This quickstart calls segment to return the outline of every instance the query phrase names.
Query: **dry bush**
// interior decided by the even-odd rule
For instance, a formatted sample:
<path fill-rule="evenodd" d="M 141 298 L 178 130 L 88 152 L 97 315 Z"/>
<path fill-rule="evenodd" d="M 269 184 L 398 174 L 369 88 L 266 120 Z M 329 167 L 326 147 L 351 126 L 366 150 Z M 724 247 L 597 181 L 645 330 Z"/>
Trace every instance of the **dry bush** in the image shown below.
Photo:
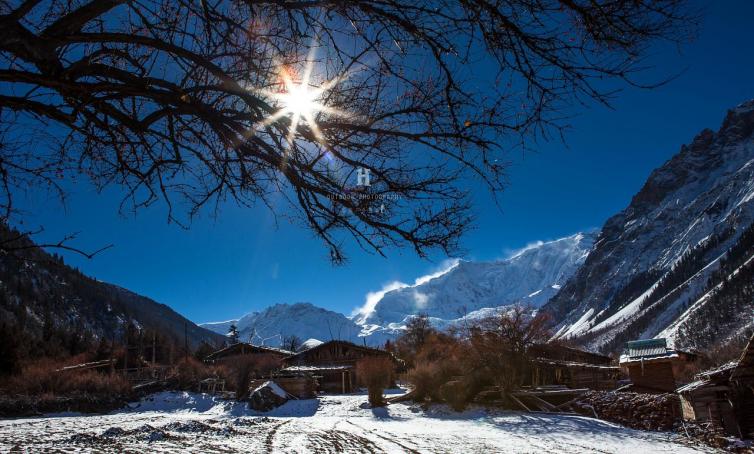
<path fill-rule="evenodd" d="M 229 361 L 225 361 L 224 364 L 227 368 L 227 373 L 232 387 L 235 391 L 238 398 L 245 398 L 248 393 L 249 384 L 252 379 L 269 377 L 271 373 L 281 367 L 281 361 L 277 356 L 269 354 L 256 354 L 254 355 L 241 355 L 233 358 Z"/>
<path fill-rule="evenodd" d="M 383 396 L 383 390 L 393 382 L 394 365 L 390 358 L 384 357 L 368 357 L 358 361 L 356 369 L 359 385 L 367 387 L 370 404 L 374 407 L 386 405 Z"/>
<path fill-rule="evenodd" d="M 58 372 L 56 370 L 66 365 L 70 365 L 72 361 L 68 359 L 65 363 L 48 359 L 41 359 L 29 363 L 24 366 L 19 374 L 9 378 L 3 386 L 9 394 L 42 395 L 64 395 L 78 392 L 80 393 L 122 395 L 131 394 L 131 384 L 119 374 L 111 374 L 106 371 L 89 369 L 89 370 Z"/>
<path fill-rule="evenodd" d="M 469 340 L 468 360 L 475 368 L 483 370 L 494 379 L 496 385 L 507 392 L 520 386 L 524 379 L 529 362 L 528 349 L 534 344 L 546 342 L 551 336 L 549 330 L 550 322 L 549 315 L 542 313 L 538 313 L 530 307 L 520 305 L 498 315 L 475 321 L 469 324 L 466 330 L 466 335 Z"/>
<path fill-rule="evenodd" d="M 429 334 L 416 355 L 415 366 L 409 373 L 408 377 L 410 382 L 414 385 L 418 401 L 428 398 L 438 401 L 444 401 L 440 388 L 446 383 L 455 377 L 463 375 L 467 369 L 465 346 L 462 341 L 452 336 L 441 333 L 434 332 Z"/>
<path fill-rule="evenodd" d="M 409 372 L 407 376 L 408 380 L 414 387 L 413 393 L 415 400 L 420 401 L 426 400 L 447 402 L 452 408 L 461 411 L 483 387 L 491 384 L 494 380 L 490 373 L 478 364 L 471 345 L 467 339 L 438 332 L 429 334 L 416 355 L 415 366 Z"/>
<path fill-rule="evenodd" d="M 197 387 L 200 381 L 212 375 L 210 367 L 192 357 L 185 357 L 177 362 L 174 367 L 174 376 L 180 389 L 193 389 Z"/>
<path fill-rule="evenodd" d="M 440 366 L 437 362 L 421 361 L 416 363 L 414 367 L 408 372 L 408 380 L 413 386 L 413 391 L 415 400 L 422 401 L 428 398 L 435 400 L 440 400 L 439 388 L 444 382 L 444 378 L 439 372 Z"/>
<path fill-rule="evenodd" d="M 408 380 L 414 386 L 413 396 L 417 400 L 445 401 L 457 410 L 463 409 L 485 385 L 496 385 L 505 390 L 513 389 L 520 385 L 528 364 L 527 350 L 531 345 L 549 337 L 547 317 L 535 314 L 530 308 L 519 306 L 502 314 L 484 319 L 471 321 L 449 334 L 432 330 L 424 331 L 421 343 L 412 343 L 418 347 L 415 354 L 414 367 L 408 372 Z M 397 345 L 408 343 L 403 339 L 398 339 Z"/>

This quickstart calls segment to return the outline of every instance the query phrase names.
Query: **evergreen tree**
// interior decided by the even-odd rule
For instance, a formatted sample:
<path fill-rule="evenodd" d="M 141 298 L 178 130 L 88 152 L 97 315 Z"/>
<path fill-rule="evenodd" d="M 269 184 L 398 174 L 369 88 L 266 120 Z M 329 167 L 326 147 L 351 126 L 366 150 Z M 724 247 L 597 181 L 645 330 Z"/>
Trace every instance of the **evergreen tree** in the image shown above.
<path fill-rule="evenodd" d="M 231 324 L 227 335 L 230 340 L 231 344 L 235 344 L 239 343 L 239 332 L 237 327 L 235 324 Z"/>

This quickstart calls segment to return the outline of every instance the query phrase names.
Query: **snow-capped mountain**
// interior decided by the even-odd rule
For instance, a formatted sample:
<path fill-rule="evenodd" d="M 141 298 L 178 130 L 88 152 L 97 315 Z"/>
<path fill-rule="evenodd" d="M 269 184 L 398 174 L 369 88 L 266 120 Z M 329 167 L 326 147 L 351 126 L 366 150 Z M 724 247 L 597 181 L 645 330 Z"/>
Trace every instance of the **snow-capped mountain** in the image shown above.
<path fill-rule="evenodd" d="M 263 345 L 279 346 L 284 337 L 294 335 L 303 340 L 308 339 L 313 344 L 316 340 L 325 341 L 335 339 L 348 340 L 354 342 L 364 342 L 359 337 L 362 328 L 342 314 L 306 303 L 297 303 L 293 304 L 276 304 L 258 312 L 253 312 L 244 316 L 239 319 L 222 322 L 199 324 L 203 327 L 221 334 L 227 334 L 230 324 L 236 324 L 241 340 Z M 375 345 L 384 341 L 384 337 L 374 337 L 367 340 L 371 344 Z"/>
<path fill-rule="evenodd" d="M 515 304 L 522 304 L 539 307 L 550 299 L 584 261 L 589 252 L 596 237 L 596 233 L 580 233 L 565 238 L 548 242 L 539 242 L 524 249 L 506 259 L 492 262 L 478 262 L 460 261 L 446 271 L 414 285 L 404 286 L 387 292 L 376 303 L 365 305 L 353 319 L 364 327 L 365 333 L 392 332 L 402 327 L 415 313 L 426 313 L 436 326 L 445 326 L 465 317 L 479 317 L 493 312 L 498 308 Z"/>
<path fill-rule="evenodd" d="M 548 242 L 539 242 L 521 250 L 504 260 L 492 262 L 476 262 L 458 261 L 443 271 L 421 278 L 413 285 L 401 285 L 396 289 L 384 293 L 380 299 L 363 307 L 351 317 L 315 306 L 309 303 L 277 304 L 259 312 L 253 312 L 235 320 L 205 323 L 200 326 L 221 334 L 226 334 L 233 323 L 237 326 L 242 340 L 259 344 L 278 345 L 285 336 L 295 335 L 301 339 L 319 340 L 342 339 L 373 345 L 381 345 L 387 339 L 393 338 L 413 315 L 426 312 L 437 327 L 447 326 L 464 318 L 477 318 L 499 312 L 500 308 L 517 303 L 539 307 L 552 297 L 584 260 L 594 241 L 595 233 L 580 233 L 566 238 Z"/>
<path fill-rule="evenodd" d="M 586 346 L 605 351 L 617 351 L 626 340 L 637 338 L 668 337 L 679 347 L 708 346 L 727 337 L 740 335 L 752 326 L 754 302 L 744 289 L 751 276 L 747 267 L 754 252 L 746 234 L 754 218 L 754 101 L 749 101 L 728 112 L 719 131 L 704 130 L 688 145 L 682 146 L 680 152 L 652 173 L 642 189 L 636 194 L 627 208 L 607 221 L 586 261 L 562 289 L 545 307 L 561 322 L 557 336 L 574 338 Z M 735 288 L 740 296 L 722 298 Z"/>

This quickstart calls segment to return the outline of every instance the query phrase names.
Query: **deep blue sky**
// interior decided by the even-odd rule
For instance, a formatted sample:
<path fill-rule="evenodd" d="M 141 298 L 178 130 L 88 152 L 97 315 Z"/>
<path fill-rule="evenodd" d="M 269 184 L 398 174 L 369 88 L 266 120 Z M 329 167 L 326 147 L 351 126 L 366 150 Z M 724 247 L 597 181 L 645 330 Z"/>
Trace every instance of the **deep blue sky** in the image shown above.
<path fill-rule="evenodd" d="M 613 110 L 597 107 L 581 111 L 567 137 L 567 147 L 559 142 L 536 144 L 537 153 L 511 156 L 510 186 L 501 199 L 502 211 L 494 207 L 484 191 L 476 196 L 477 227 L 463 241 L 469 259 L 487 260 L 499 258 L 532 242 L 559 238 L 582 230 L 600 227 L 608 217 L 624 208 L 652 170 L 668 159 L 704 127 L 718 128 L 727 109 L 754 96 L 754 1 L 718 2 L 707 6 L 700 37 L 680 50 L 667 46 L 657 49 L 651 61 L 658 67 L 647 75 L 666 75 L 686 69 L 678 79 L 655 90 L 626 89 L 616 97 Z M 67 254 L 66 261 L 96 278 L 126 287 L 166 304 L 196 322 L 224 320 L 280 302 L 306 301 L 348 314 L 363 303 L 365 294 L 393 281 L 413 282 L 415 278 L 437 269 L 444 257 L 424 262 L 408 251 L 392 251 L 388 259 L 354 251 L 347 266 L 332 268 L 322 245 L 308 232 L 281 220 L 277 227 L 266 209 L 225 208 L 218 219 L 199 218 L 188 231 L 168 222 L 160 206 L 139 212 L 126 218 L 117 214 L 118 193 L 112 190 L 102 195 L 81 183 L 64 207 L 32 197 L 37 216 L 25 218 L 29 229 L 42 223 L 46 229 L 39 239 L 56 240 L 66 233 L 81 231 L 76 245 L 90 249 L 113 242 L 116 246 L 91 260 Z"/>

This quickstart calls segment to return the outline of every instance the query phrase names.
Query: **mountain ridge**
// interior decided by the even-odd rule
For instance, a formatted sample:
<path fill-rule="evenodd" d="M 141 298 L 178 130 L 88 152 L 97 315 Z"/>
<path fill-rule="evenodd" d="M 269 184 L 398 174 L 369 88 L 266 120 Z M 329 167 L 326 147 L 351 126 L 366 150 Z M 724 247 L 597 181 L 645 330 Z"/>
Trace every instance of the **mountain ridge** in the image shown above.
<path fill-rule="evenodd" d="M 705 348 L 713 344 L 712 335 L 683 334 L 666 329 L 694 307 L 708 289 L 721 263 L 754 220 L 754 101 L 746 101 L 727 113 L 717 132 L 705 128 L 687 145 L 683 145 L 677 154 L 653 171 L 626 208 L 606 221 L 590 255 L 562 289 L 544 307 L 559 323 L 557 336 L 575 340 L 588 348 L 605 351 L 616 351 L 630 338 L 669 337 L 672 343 L 685 348 Z M 744 330 L 752 324 L 748 321 L 734 330 Z"/>
<path fill-rule="evenodd" d="M 274 337 L 280 338 L 294 334 L 299 337 L 326 340 L 336 338 L 379 345 L 401 333 L 403 328 L 410 318 L 421 312 L 427 314 L 434 325 L 443 328 L 465 320 L 491 315 L 503 307 L 519 303 L 539 307 L 548 299 L 584 259 L 588 253 L 596 233 L 586 232 L 547 242 L 538 242 L 504 259 L 488 262 L 455 261 L 443 270 L 418 278 L 413 285 L 402 284 L 397 288 L 384 292 L 372 307 L 368 302 L 349 317 L 308 303 L 277 304 L 260 311 L 252 312 L 240 318 L 223 322 L 208 322 L 200 325 L 225 335 L 231 324 L 236 324 L 244 340 L 266 341 Z M 318 318 L 326 321 L 327 326 L 313 326 Z M 454 288 L 456 293 L 441 293 L 446 288 Z M 511 289 L 515 290 L 507 298 L 500 295 Z M 417 301 L 426 304 L 422 307 L 416 307 Z M 333 332 L 332 327 L 337 327 L 337 332 Z"/>
<path fill-rule="evenodd" d="M 223 338 L 198 326 L 166 305 L 119 286 L 94 279 L 63 263 L 61 258 L 36 247 L 32 241 L 5 225 L 0 225 L 0 240 L 19 249 L 19 254 L 5 254 L 0 257 L 0 321 L 6 329 L 21 333 L 29 343 L 43 342 L 53 329 L 70 336 L 85 337 L 109 341 L 122 338 L 130 324 L 137 328 L 153 329 L 172 337 L 177 344 L 182 345 L 186 340 L 193 348 L 204 342 L 215 344 L 223 341 Z"/>

